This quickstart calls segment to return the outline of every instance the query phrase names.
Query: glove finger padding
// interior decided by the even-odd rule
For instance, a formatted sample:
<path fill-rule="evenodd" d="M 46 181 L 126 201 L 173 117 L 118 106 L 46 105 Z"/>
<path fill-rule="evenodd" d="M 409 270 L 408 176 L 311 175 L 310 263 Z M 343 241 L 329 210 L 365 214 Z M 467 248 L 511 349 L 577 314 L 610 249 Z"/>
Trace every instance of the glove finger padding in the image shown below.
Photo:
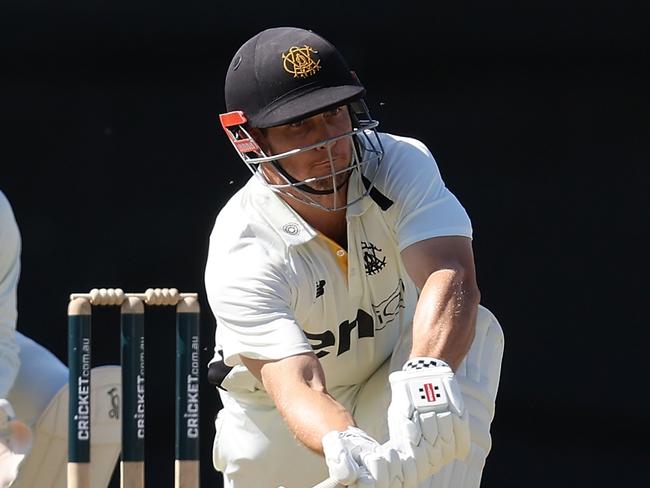
<path fill-rule="evenodd" d="M 361 488 L 402 488 L 402 466 L 397 451 L 387 446 L 382 446 L 375 440 L 363 431 L 355 427 L 348 427 L 344 432 L 333 431 L 325 435 L 322 440 L 323 449 L 330 476 L 343 485 Z"/>
<path fill-rule="evenodd" d="M 439 426 L 438 427 L 439 435 L 437 441 L 441 448 L 442 456 L 441 464 L 445 465 L 451 462 L 455 459 L 455 439 L 452 416 L 453 416 L 452 412 L 442 412 L 435 415 Z"/>
<path fill-rule="evenodd" d="M 469 416 L 466 411 L 461 389 L 459 384 L 454 375 L 453 377 L 447 377 L 443 379 L 448 396 L 451 415 L 454 444 L 455 451 L 454 458 L 462 460 L 466 458 L 471 446 L 471 441 L 469 421 Z"/>
<path fill-rule="evenodd" d="M 438 414 L 431 412 L 420 414 L 416 413 L 418 416 L 421 429 L 426 442 L 422 443 L 422 447 L 428 454 L 427 459 L 430 466 L 442 466 L 448 462 L 449 454 L 449 449 L 443 440 L 438 441 L 439 436 L 438 421 Z M 421 469 L 426 470 L 430 467 L 425 466 Z"/>
<path fill-rule="evenodd" d="M 378 446 L 371 452 L 365 453 L 361 456 L 361 460 L 369 475 L 369 479 L 359 478 L 358 483 L 359 487 L 367 487 L 369 484 L 375 488 L 403 488 L 403 479 L 401 461 L 396 450 L 388 447 Z"/>
<path fill-rule="evenodd" d="M 324 436 L 322 440 L 323 449 L 330 476 L 335 479 L 341 484 L 347 486 L 356 481 L 361 474 L 360 466 L 355 462 L 350 451 L 346 448 L 340 435 L 341 433 L 336 431 L 332 431 Z"/>
<path fill-rule="evenodd" d="M 404 466 L 405 486 L 415 477 L 419 483 L 456 459 L 463 459 L 469 450 L 470 440 L 468 417 L 466 413 L 461 391 L 453 372 L 445 362 L 431 358 L 414 358 L 407 363 L 402 371 L 392 373 L 389 378 L 392 392 L 391 404 L 388 410 L 388 423 L 391 445 L 399 451 Z M 413 459 L 409 462 L 405 461 L 409 458 Z M 417 473 L 412 472 L 415 467 Z"/>

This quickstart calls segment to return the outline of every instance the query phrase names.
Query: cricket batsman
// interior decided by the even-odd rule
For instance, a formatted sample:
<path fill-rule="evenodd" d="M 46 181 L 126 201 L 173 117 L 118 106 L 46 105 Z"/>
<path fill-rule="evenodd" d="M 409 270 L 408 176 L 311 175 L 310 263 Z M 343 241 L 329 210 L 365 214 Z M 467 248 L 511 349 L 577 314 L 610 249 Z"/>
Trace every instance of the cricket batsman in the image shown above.
<path fill-rule="evenodd" d="M 412 137 L 380 132 L 365 103 L 366 90 L 336 47 L 314 31 L 290 26 L 265 29 L 246 41 L 234 55 L 225 76 L 225 113 L 219 118 L 228 140 L 253 175 L 218 213 L 211 236 L 205 276 L 209 304 L 216 320 L 215 353 L 209 368 L 210 380 L 218 387 L 223 406 L 217 417 L 212 460 L 228 488 L 272 487 L 307 488 L 327 478 L 345 486 L 387 488 L 478 488 L 491 444 L 490 426 L 494 415 L 504 343 L 502 330 L 495 316 L 481 304 L 472 245 L 472 226 L 467 211 L 446 185 L 428 147 Z"/>

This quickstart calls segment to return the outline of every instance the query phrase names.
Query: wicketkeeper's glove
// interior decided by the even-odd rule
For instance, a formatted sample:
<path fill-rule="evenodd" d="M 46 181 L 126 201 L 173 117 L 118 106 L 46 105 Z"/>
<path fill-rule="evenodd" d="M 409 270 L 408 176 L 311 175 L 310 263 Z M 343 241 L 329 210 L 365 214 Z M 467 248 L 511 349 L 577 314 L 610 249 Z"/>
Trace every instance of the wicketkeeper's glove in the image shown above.
<path fill-rule="evenodd" d="M 389 377 L 393 396 L 388 411 L 388 423 L 391 447 L 398 450 L 403 465 L 404 487 L 414 487 L 437 472 L 443 467 L 456 459 L 464 459 L 470 450 L 469 416 L 464 406 L 461 390 L 452 370 L 445 362 L 434 358 L 419 357 L 408 360 L 401 371 L 393 372 Z"/>
<path fill-rule="evenodd" d="M 322 443 L 325 457 L 331 478 L 337 480 L 339 484 L 359 488 L 402 488 L 402 464 L 396 451 L 380 444 L 361 429 L 354 427 L 348 427 L 344 432 L 333 431 L 323 436 Z"/>

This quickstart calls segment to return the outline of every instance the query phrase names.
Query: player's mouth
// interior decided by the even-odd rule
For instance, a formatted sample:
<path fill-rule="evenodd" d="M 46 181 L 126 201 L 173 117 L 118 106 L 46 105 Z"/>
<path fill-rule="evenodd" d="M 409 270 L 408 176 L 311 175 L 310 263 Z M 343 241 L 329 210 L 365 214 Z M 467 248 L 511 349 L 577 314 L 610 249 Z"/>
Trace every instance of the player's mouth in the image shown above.
<path fill-rule="evenodd" d="M 331 159 L 333 160 L 327 159 L 325 160 L 323 160 L 315 162 L 312 166 L 330 165 L 331 163 L 334 164 L 336 163 L 337 159 Z"/>
<path fill-rule="evenodd" d="M 332 166 L 336 169 L 338 169 L 338 167 L 341 163 L 342 159 L 338 157 L 335 158 L 318 161 L 316 162 L 311 164 L 311 167 L 314 168 L 326 167 L 331 168 Z"/>

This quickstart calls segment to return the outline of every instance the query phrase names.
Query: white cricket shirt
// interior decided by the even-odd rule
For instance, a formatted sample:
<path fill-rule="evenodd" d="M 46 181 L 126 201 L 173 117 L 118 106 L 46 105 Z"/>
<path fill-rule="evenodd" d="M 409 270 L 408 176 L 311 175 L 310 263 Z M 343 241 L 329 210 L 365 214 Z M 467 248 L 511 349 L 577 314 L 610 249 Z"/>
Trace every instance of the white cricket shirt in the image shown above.
<path fill-rule="evenodd" d="M 390 356 L 402 329 L 410 326 L 419 293 L 403 266 L 400 252 L 413 243 L 436 236 L 473 236 L 470 219 L 460 203 L 444 184 L 435 161 L 428 149 L 418 140 L 381 133 L 385 154 L 376 178 L 373 193 L 347 209 L 348 249 L 343 249 L 309 225 L 277 195 L 254 176 L 231 198 L 218 215 L 211 236 L 205 276 L 208 301 L 216 319 L 215 355 L 211 363 L 224 361 L 225 366 L 233 366 L 221 384 L 224 389 L 243 393 L 263 388 L 240 362 L 240 355 L 258 359 L 278 359 L 314 350 L 321 361 L 329 388 L 362 383 Z M 355 172 L 350 176 L 348 200 L 353 201 L 364 189 L 359 173 Z"/>

